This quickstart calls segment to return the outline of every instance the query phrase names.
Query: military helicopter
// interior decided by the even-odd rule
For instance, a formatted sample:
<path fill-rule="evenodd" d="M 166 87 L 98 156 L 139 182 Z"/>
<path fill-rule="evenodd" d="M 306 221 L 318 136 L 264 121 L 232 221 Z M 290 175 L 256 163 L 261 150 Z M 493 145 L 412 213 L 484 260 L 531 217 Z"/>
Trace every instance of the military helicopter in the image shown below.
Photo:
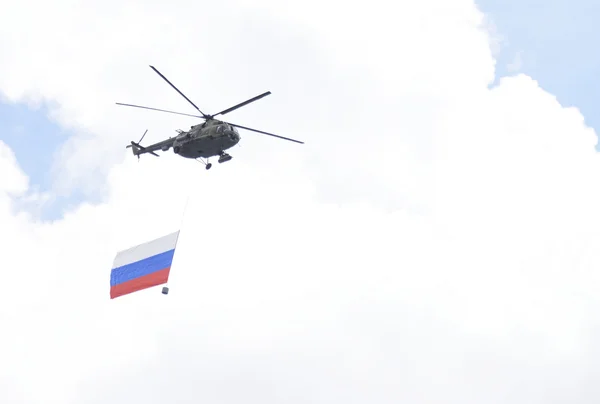
<path fill-rule="evenodd" d="M 116 103 L 118 105 L 140 108 L 200 118 L 206 120 L 202 124 L 192 125 L 189 131 L 177 130 L 178 135 L 148 146 L 141 146 L 141 142 L 146 134 L 147 129 L 137 143 L 133 141 L 125 148 L 132 148 L 133 154 L 138 157 L 142 154 L 148 153 L 158 157 L 157 150 L 167 151 L 172 147 L 175 154 L 186 158 L 199 160 L 204 164 L 207 170 L 211 168 L 210 157 L 219 156 L 218 163 L 225 163 L 233 158 L 225 151 L 236 145 L 241 139 L 236 127 L 282 139 L 302 144 L 303 142 L 266 132 L 214 119 L 215 116 L 224 115 L 272 93 L 268 91 L 213 115 L 205 114 L 158 70 L 154 66 L 150 65 L 153 70 L 192 105 L 201 115 L 194 115 L 132 104 Z"/>

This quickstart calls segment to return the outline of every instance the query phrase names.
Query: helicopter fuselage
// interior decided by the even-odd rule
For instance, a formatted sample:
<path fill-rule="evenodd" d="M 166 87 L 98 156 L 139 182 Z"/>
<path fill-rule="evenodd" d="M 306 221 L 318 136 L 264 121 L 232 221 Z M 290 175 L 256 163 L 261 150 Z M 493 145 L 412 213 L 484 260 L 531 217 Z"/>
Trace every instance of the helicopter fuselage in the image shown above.
<path fill-rule="evenodd" d="M 220 121 L 211 120 L 201 124 L 192 126 L 190 130 L 186 132 L 181 132 L 174 141 L 172 146 L 175 153 L 183 157 L 192 159 L 205 158 L 222 155 L 224 151 L 233 147 L 239 142 L 240 136 L 236 128 Z"/>

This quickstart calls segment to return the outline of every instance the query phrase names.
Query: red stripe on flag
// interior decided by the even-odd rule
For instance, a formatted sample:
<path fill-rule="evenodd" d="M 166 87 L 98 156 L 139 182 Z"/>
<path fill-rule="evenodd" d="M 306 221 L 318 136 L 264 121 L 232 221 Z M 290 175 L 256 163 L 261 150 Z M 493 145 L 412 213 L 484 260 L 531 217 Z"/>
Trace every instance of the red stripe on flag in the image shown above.
<path fill-rule="evenodd" d="M 170 271 L 170 267 L 152 273 L 111 287 L 110 292 L 111 299 L 145 289 L 167 283 Z"/>

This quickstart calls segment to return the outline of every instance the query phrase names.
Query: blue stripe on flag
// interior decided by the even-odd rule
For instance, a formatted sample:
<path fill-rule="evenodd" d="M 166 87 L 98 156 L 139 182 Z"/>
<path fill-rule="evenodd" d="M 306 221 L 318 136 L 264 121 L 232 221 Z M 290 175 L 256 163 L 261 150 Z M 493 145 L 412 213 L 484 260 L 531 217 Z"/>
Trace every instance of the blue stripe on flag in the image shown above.
<path fill-rule="evenodd" d="M 174 249 L 158 254 L 133 263 L 112 269 L 110 283 L 111 287 L 155 272 L 170 267 L 173 260 L 175 249 Z"/>

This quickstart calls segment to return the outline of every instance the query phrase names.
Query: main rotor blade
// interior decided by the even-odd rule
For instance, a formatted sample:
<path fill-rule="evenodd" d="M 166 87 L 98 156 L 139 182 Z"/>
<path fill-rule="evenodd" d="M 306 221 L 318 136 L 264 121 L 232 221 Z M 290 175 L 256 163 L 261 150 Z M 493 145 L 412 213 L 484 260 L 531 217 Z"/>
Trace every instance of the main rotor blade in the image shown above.
<path fill-rule="evenodd" d="M 268 91 L 264 93 L 248 100 L 220 112 L 216 114 L 212 115 L 213 117 L 219 115 L 224 115 L 232 111 L 264 97 L 271 94 L 271 93 L 272 92 Z"/>
<path fill-rule="evenodd" d="M 250 128 L 235 124 L 228 122 L 227 122 L 229 125 L 240 128 L 256 132 L 267 135 L 286 140 L 302 144 L 304 144 L 304 142 L 284 137 L 270 133 Z"/>
<path fill-rule="evenodd" d="M 148 107 L 130 104 L 119 103 L 115 103 L 118 105 L 134 107 L 145 109 L 158 111 L 181 115 L 189 116 L 199 118 L 205 118 L 202 116 L 194 115 L 166 110 Z"/>
<path fill-rule="evenodd" d="M 151 65 L 149 66 L 159 75 L 171 86 L 182 96 L 192 105 L 201 113 L 204 118 L 205 118 L 209 117 L 201 111 L 193 102 L 189 99 L 174 85 L 161 73 L 153 66 Z"/>

